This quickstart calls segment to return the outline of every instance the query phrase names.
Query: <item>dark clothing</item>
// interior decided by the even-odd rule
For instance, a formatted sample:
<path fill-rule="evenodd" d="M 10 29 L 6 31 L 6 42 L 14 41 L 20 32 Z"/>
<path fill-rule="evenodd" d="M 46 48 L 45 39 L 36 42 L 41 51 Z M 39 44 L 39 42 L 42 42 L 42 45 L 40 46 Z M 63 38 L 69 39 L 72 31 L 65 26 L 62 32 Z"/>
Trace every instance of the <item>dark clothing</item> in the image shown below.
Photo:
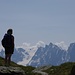
<path fill-rule="evenodd" d="M 14 36 L 12 35 L 13 31 L 12 29 L 8 29 L 7 34 L 6 33 L 1 41 L 3 48 L 4 46 L 5 52 L 5 66 L 8 66 L 12 64 L 10 64 L 11 62 L 11 57 L 14 51 Z"/>
<path fill-rule="evenodd" d="M 4 46 L 5 50 L 5 54 L 13 54 L 14 50 L 14 36 L 9 34 L 5 34 L 4 37 L 6 39 L 5 44 L 5 48 Z"/>
<path fill-rule="evenodd" d="M 14 50 L 13 48 L 5 48 L 5 54 L 13 54 Z"/>

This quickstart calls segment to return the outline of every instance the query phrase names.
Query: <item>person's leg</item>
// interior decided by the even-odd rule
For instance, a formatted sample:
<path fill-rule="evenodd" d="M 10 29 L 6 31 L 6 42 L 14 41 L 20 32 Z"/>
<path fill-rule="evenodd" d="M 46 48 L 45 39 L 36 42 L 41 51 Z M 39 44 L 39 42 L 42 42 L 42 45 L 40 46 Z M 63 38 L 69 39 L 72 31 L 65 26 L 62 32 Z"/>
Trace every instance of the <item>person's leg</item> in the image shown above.
<path fill-rule="evenodd" d="M 8 57 L 8 65 L 10 65 L 11 61 L 11 55 L 13 54 L 9 54 Z"/>
<path fill-rule="evenodd" d="M 5 67 L 8 63 L 8 54 L 5 54 Z"/>

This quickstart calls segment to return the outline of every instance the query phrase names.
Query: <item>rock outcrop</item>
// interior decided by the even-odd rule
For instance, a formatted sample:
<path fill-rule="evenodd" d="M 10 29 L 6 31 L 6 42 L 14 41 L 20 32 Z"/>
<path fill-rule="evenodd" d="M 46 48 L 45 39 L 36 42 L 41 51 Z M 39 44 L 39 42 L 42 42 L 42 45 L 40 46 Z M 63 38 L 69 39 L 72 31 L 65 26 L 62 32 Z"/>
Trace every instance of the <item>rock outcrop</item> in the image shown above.
<path fill-rule="evenodd" d="M 47 75 L 49 74 L 45 72 L 42 70 L 46 70 L 52 66 L 47 65 L 49 66 L 47 66 L 37 67 L 37 68 L 32 71 L 32 72 L 41 74 L 42 75 Z"/>
<path fill-rule="evenodd" d="M 0 75 L 7 75 L 5 74 L 10 75 L 25 75 L 24 69 L 23 71 L 20 67 L 15 67 L 9 66 L 11 67 L 0 66 Z"/>

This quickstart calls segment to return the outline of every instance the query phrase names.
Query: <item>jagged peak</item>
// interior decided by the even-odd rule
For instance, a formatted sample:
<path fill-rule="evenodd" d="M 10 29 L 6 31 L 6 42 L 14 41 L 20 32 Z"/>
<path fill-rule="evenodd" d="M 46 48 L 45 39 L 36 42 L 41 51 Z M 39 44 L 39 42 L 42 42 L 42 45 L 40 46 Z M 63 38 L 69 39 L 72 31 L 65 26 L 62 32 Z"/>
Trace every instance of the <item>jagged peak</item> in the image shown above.
<path fill-rule="evenodd" d="M 52 46 L 54 44 L 50 42 L 50 44 L 48 45 Z"/>
<path fill-rule="evenodd" d="M 75 44 L 75 43 L 70 43 L 70 46 L 74 46 Z"/>

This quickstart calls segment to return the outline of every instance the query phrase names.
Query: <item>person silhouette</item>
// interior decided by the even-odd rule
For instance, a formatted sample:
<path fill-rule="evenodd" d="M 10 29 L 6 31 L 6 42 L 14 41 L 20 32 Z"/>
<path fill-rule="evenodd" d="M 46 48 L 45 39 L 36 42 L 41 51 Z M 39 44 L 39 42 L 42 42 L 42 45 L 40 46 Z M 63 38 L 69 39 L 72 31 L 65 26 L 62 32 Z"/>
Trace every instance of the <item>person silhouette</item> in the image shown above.
<path fill-rule="evenodd" d="M 13 34 L 13 30 L 12 29 L 8 29 L 6 34 L 4 35 L 3 39 L 5 39 L 3 43 L 5 44 L 3 45 L 2 43 L 3 48 L 4 46 L 5 52 L 5 66 L 10 66 L 11 61 L 11 57 L 14 52 L 14 36 L 11 34 Z"/>

